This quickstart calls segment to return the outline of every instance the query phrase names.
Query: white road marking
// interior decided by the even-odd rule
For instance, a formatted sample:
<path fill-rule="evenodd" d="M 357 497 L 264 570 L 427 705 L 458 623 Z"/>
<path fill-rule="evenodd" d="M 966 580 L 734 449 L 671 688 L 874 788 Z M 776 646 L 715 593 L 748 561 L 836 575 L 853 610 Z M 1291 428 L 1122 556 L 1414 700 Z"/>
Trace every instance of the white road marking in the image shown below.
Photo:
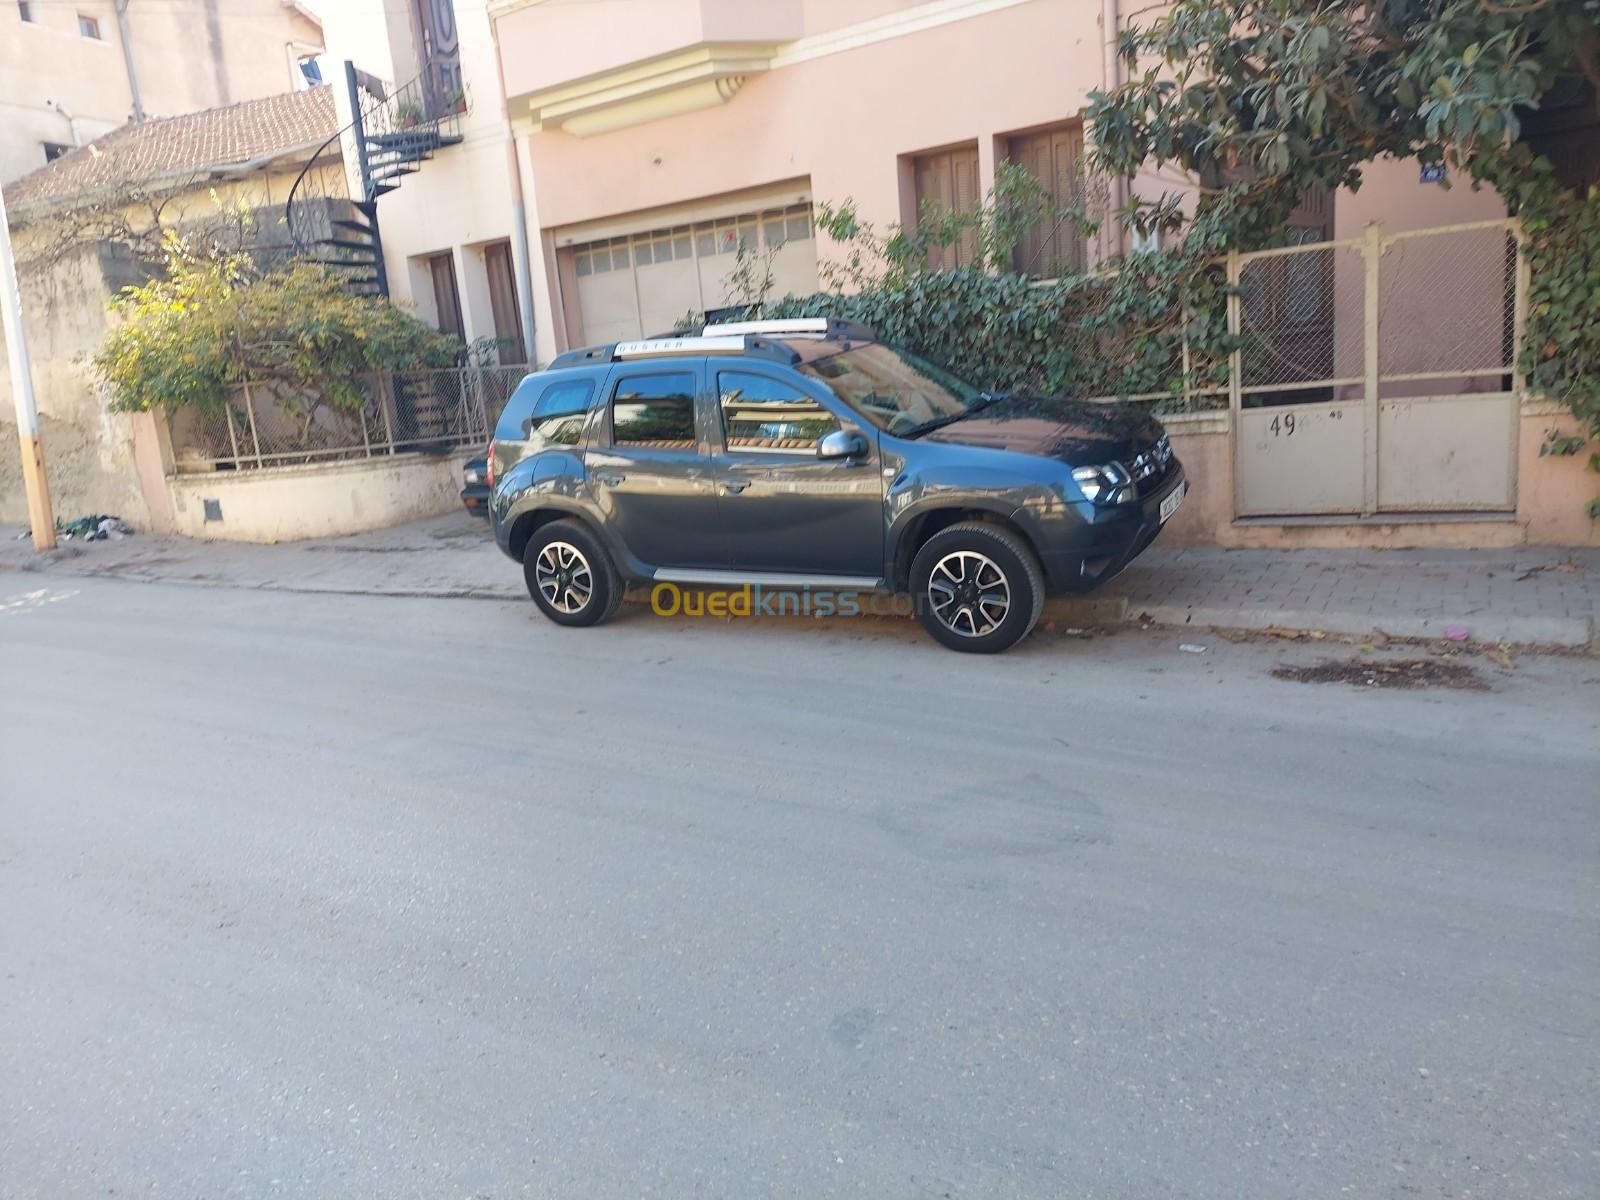
<path fill-rule="evenodd" d="M 40 589 L 32 592 L 19 594 L 8 598 L 0 603 L 0 615 L 10 615 L 66 600 L 78 594 L 77 590 Z"/>

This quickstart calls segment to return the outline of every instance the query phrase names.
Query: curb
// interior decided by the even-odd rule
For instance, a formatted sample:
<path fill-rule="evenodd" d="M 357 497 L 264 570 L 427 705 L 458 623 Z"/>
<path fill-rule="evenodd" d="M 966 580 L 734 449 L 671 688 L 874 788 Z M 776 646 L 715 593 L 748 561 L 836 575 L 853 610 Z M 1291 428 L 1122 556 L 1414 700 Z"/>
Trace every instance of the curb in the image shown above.
<path fill-rule="evenodd" d="M 1393 638 L 1438 639 L 1450 626 L 1467 628 L 1471 641 L 1521 646 L 1576 648 L 1600 655 L 1600 631 L 1588 617 L 1512 617 L 1487 614 L 1424 617 L 1397 615 L 1379 617 L 1369 613 L 1281 609 L 1244 609 L 1166 604 L 1132 606 L 1121 596 L 1058 596 L 1046 600 L 1041 618 L 1071 627 L 1110 627 L 1151 624 L 1167 627 L 1258 631 L 1271 628 L 1349 636 L 1386 635 Z M 107 569 L 48 573 L 149 583 L 327 595 L 364 595 L 391 598 L 464 599 L 509 602 L 524 598 L 522 587 L 348 587 L 210 578 L 181 578 L 112 567 Z M 45 573 L 40 567 L 0 565 L 0 572 Z M 647 603 L 644 594 L 630 593 L 627 603 Z"/>
<path fill-rule="evenodd" d="M 1166 625 L 1198 625 L 1254 631 L 1275 626 L 1298 630 L 1318 630 L 1341 635 L 1385 634 L 1391 637 L 1426 639 L 1444 638 L 1450 626 L 1468 629 L 1470 641 L 1516 645 L 1539 645 L 1591 649 L 1595 638 L 1591 621 L 1585 618 L 1496 616 L 1487 614 L 1429 617 L 1405 616 L 1377 617 L 1372 614 L 1285 610 L 1245 610 L 1163 605 L 1144 609 L 1156 623 Z"/>
<path fill-rule="evenodd" d="M 1517 646 L 1565 646 L 1600 653 L 1600 634 L 1589 619 L 1572 616 L 1497 616 L 1480 613 L 1463 616 L 1374 616 L 1370 613 L 1337 613 L 1289 608 L 1208 608 L 1202 605 L 1142 605 L 1135 609 L 1120 597 L 1101 600 L 1067 597 L 1045 603 L 1047 617 L 1071 626 L 1121 626 L 1145 621 L 1158 626 L 1251 630 L 1280 629 L 1364 637 L 1371 634 L 1426 640 L 1443 637 L 1452 625 L 1469 631 L 1471 642 L 1492 642 Z"/>
<path fill-rule="evenodd" d="M 1143 621 L 1169 627 L 1194 627 L 1257 631 L 1270 628 L 1359 636 L 1383 634 L 1395 638 L 1435 639 L 1444 637 L 1446 629 L 1455 625 L 1468 629 L 1472 641 L 1517 645 L 1558 646 L 1600 653 L 1600 633 L 1588 618 L 1499 616 L 1479 613 L 1450 616 L 1378 616 L 1368 613 L 1282 609 L 1244 609 L 1181 605 L 1130 606 L 1124 597 L 1090 598 L 1068 597 L 1047 602 L 1045 612 L 1050 618 L 1072 625 L 1119 625 Z"/>

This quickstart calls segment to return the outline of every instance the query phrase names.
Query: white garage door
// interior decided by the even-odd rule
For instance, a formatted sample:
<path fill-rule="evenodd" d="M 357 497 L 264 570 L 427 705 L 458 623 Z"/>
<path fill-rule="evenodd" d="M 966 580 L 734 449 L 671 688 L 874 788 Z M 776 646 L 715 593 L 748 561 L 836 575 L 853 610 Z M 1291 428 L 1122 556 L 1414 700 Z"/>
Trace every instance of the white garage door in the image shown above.
<path fill-rule="evenodd" d="M 743 299 L 733 277 L 741 241 L 755 253 L 747 258 L 758 276 L 770 269 L 773 280 L 767 298 L 810 294 L 818 289 L 817 261 L 810 204 L 798 205 L 631 234 L 573 246 L 584 343 L 597 344 L 670 332 L 686 313 L 707 311 Z"/>

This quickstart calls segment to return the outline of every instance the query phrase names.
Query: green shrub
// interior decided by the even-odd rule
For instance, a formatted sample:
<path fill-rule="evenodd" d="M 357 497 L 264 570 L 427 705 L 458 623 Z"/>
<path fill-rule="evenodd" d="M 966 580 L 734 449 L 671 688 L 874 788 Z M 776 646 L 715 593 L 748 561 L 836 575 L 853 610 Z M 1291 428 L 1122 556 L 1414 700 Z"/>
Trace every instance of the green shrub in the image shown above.
<path fill-rule="evenodd" d="M 359 377 L 376 369 L 402 370 L 456 365 L 462 345 L 380 299 L 355 296 L 327 266 L 300 261 L 260 274 L 246 255 L 196 255 L 178 236 L 169 234 L 163 244 L 164 271 L 145 285 L 124 289 L 111 303 L 122 320 L 107 335 L 90 361 L 113 391 L 112 407 L 119 411 L 174 410 L 188 406 L 210 411 L 220 408 L 235 385 L 258 382 L 289 406 L 308 412 L 320 404 L 351 412 L 364 402 Z"/>

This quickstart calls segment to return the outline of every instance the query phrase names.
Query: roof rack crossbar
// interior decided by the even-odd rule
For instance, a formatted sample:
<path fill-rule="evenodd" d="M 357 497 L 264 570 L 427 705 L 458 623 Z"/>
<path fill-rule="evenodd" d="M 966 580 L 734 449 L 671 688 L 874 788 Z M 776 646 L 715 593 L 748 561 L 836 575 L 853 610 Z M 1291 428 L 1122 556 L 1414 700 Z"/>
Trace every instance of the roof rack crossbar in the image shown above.
<path fill-rule="evenodd" d="M 750 335 L 709 337 L 697 334 L 689 335 L 642 339 L 574 349 L 555 356 L 548 369 L 605 364 L 617 361 L 697 355 L 738 354 L 754 355 L 792 364 L 799 356 L 791 349 L 767 338 Z"/>
<path fill-rule="evenodd" d="M 747 335 L 762 335 L 770 337 L 832 338 L 860 340 L 877 340 L 874 331 L 861 323 L 838 318 L 822 317 L 806 317 L 707 323 L 701 332 L 704 336 Z"/>

